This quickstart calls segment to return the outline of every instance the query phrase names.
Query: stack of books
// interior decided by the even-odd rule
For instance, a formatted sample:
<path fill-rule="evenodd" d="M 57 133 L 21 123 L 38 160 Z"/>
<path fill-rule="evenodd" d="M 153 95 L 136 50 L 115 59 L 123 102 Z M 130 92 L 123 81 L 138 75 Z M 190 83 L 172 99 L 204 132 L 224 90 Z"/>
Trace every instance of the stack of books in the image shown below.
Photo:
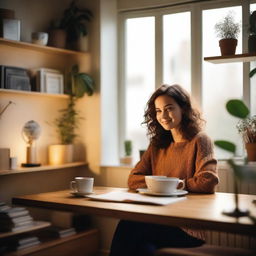
<path fill-rule="evenodd" d="M 72 228 L 62 228 L 54 226 L 52 226 L 48 228 L 38 232 L 38 235 L 40 239 L 41 240 L 57 238 L 62 238 L 67 237 L 73 235 L 77 233 L 75 228 L 71 227 Z"/>
<path fill-rule="evenodd" d="M 9 250 L 11 251 L 15 250 L 14 251 L 20 250 L 31 247 L 37 245 L 41 243 L 38 238 L 39 237 L 34 236 L 30 236 L 26 235 L 22 237 L 17 237 L 13 239 L 8 242 L 9 246 Z"/>
<path fill-rule="evenodd" d="M 33 218 L 30 215 L 28 210 L 22 207 L 10 207 L 2 203 L 0 206 L 0 232 L 14 232 L 19 231 L 26 228 L 32 227 L 34 224 Z"/>

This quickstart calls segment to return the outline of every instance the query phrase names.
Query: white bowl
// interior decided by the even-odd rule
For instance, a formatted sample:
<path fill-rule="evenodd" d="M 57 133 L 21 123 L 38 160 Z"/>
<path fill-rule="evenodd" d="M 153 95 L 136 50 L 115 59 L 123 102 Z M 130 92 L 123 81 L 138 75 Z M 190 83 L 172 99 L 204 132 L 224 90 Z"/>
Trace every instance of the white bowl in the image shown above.
<path fill-rule="evenodd" d="M 32 43 L 45 46 L 46 44 L 47 46 L 48 40 L 48 33 L 44 32 L 34 32 L 31 34 L 32 42 Z"/>
<path fill-rule="evenodd" d="M 178 178 L 174 177 L 158 176 L 145 176 L 145 181 L 147 186 L 149 190 L 155 193 L 171 193 L 177 190 L 179 183 L 181 183 L 183 184 L 182 188 L 184 188 L 184 182 Z"/>

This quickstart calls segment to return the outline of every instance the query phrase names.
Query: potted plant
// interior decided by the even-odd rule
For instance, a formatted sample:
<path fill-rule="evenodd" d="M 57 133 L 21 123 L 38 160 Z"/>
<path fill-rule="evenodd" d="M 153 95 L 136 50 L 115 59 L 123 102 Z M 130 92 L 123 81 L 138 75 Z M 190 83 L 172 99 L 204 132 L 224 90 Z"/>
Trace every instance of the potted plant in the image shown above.
<path fill-rule="evenodd" d="M 132 163 L 132 155 L 131 157 L 132 151 L 132 141 L 130 140 L 125 140 L 124 143 L 125 156 L 120 159 L 120 162 L 123 164 L 131 165 Z"/>
<path fill-rule="evenodd" d="M 226 107 L 227 111 L 232 115 L 236 117 L 242 119 L 238 122 L 237 127 L 239 132 L 242 133 L 245 143 L 248 141 L 254 141 L 255 143 L 256 137 L 256 116 L 249 118 L 249 110 L 245 104 L 240 100 L 236 99 L 232 99 L 227 102 Z M 232 168 L 234 172 L 234 194 L 235 208 L 232 210 L 224 210 L 223 214 L 237 218 L 240 217 L 249 215 L 249 211 L 245 209 L 239 209 L 238 186 L 238 181 L 241 180 L 253 181 L 256 180 L 256 176 L 255 167 L 247 164 L 246 165 L 242 164 L 237 164 L 232 158 L 227 161 Z M 235 154 L 236 149 L 236 145 L 234 143 L 224 140 L 218 140 L 214 142 L 216 146 Z M 248 160 L 251 161 L 250 154 L 247 150 Z M 256 152 L 255 147 L 253 153 L 255 157 Z"/>
<path fill-rule="evenodd" d="M 245 119 L 240 120 L 237 125 L 238 132 L 242 135 L 245 146 L 247 153 L 248 161 L 256 161 L 256 115 L 255 115 L 251 117 L 248 117 Z"/>
<path fill-rule="evenodd" d="M 251 53 L 256 53 L 256 11 L 255 11 L 251 13 L 249 19 L 249 30 L 248 47 L 248 52 Z"/>
<path fill-rule="evenodd" d="M 73 147 L 74 141 L 77 136 L 76 131 L 79 125 L 79 122 L 81 118 L 78 111 L 76 110 L 75 105 L 77 100 L 82 97 L 86 94 L 91 97 L 94 91 L 94 82 L 92 78 L 87 74 L 79 71 L 78 66 L 74 65 L 69 75 L 68 84 L 68 88 L 67 92 L 69 96 L 69 100 L 67 108 L 60 110 L 60 116 L 54 120 L 54 124 L 61 144 L 57 145 L 50 145 L 48 155 L 50 164 L 59 164 L 71 162 L 73 161 Z"/>
<path fill-rule="evenodd" d="M 62 19 L 53 23 L 53 27 L 56 29 L 60 30 L 64 30 L 66 34 L 66 39 L 68 43 L 67 47 L 71 49 L 78 50 L 80 50 L 79 41 L 81 38 L 85 38 L 86 35 L 87 37 L 88 32 L 87 28 L 86 23 L 92 19 L 92 12 L 88 9 L 84 8 L 84 9 L 77 7 L 75 0 L 73 0 L 70 4 L 70 6 L 66 9 L 65 10 Z M 87 43 L 87 48 L 88 46 L 88 41 Z"/>
<path fill-rule="evenodd" d="M 229 12 L 220 22 L 216 23 L 214 28 L 218 38 L 220 38 L 219 43 L 220 48 L 222 57 L 224 55 L 231 55 L 235 54 L 237 43 L 237 39 L 240 32 L 240 23 L 236 22 L 235 23 L 234 17 L 232 12 Z"/>

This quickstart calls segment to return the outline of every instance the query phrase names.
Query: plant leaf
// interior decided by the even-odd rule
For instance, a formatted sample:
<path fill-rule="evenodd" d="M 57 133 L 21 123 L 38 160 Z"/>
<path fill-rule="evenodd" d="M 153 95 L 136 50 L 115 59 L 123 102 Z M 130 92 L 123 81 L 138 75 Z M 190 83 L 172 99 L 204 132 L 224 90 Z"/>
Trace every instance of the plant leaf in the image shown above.
<path fill-rule="evenodd" d="M 255 68 L 251 70 L 249 74 L 249 76 L 250 78 L 254 76 L 256 72 L 256 68 Z"/>
<path fill-rule="evenodd" d="M 233 143 L 228 141 L 222 140 L 217 140 L 213 142 L 215 143 L 214 144 L 219 147 L 225 150 L 230 152 L 235 153 L 236 149 L 236 145 Z"/>
<path fill-rule="evenodd" d="M 249 112 L 249 110 L 247 106 L 241 100 L 237 99 L 231 99 L 233 100 L 229 100 L 226 104 L 226 108 L 229 113 L 234 116 L 240 118 L 244 119 L 248 116 Z"/>

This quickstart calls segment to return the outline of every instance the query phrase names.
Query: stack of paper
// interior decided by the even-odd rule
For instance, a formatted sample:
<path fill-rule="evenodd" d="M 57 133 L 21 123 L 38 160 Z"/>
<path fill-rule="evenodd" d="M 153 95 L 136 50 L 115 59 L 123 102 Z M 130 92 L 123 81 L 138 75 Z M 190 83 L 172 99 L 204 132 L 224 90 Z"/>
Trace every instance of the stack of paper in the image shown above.
<path fill-rule="evenodd" d="M 125 191 L 113 191 L 107 193 L 96 195 L 90 195 L 86 196 L 94 200 L 107 201 L 121 202 L 138 203 L 143 203 L 161 205 L 165 205 L 177 202 L 186 199 L 186 197 L 181 197 L 177 198 L 171 197 L 159 197 L 144 195 L 136 193 L 133 193 Z"/>

